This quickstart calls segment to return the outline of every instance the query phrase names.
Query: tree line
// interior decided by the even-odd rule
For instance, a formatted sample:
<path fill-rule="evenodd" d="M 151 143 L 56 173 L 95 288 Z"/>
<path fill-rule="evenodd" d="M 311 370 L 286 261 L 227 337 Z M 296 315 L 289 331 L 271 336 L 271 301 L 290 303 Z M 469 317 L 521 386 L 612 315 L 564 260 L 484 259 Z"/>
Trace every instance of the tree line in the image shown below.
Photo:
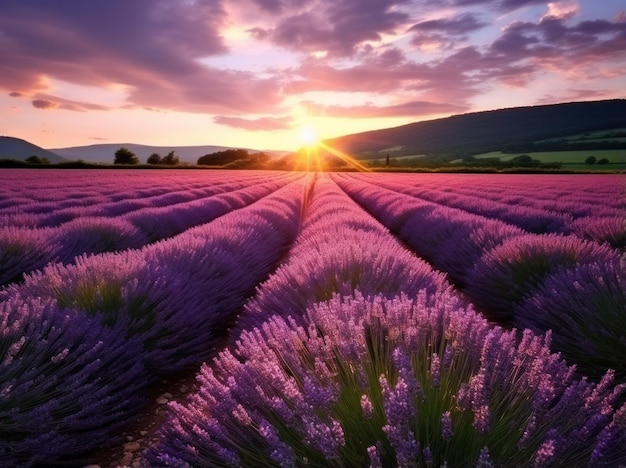
<path fill-rule="evenodd" d="M 152 153 L 147 159 L 147 164 L 154 165 L 167 165 L 174 166 L 180 163 L 179 157 L 175 153 L 175 151 L 170 151 L 166 156 L 162 156 L 157 153 Z M 114 164 L 135 165 L 141 163 L 135 153 L 124 147 L 122 147 L 115 152 Z"/>

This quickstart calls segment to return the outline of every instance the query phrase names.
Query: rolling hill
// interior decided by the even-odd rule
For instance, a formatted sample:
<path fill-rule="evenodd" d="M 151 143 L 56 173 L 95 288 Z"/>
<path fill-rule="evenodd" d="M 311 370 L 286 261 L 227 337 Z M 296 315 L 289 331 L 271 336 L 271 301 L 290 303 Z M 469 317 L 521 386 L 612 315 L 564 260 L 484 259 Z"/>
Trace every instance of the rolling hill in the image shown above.
<path fill-rule="evenodd" d="M 531 144 L 540 140 L 558 138 L 581 133 L 609 129 L 626 129 L 626 99 L 566 103 L 560 104 L 512 108 L 464 114 L 434 120 L 418 122 L 396 127 L 348 135 L 324 141 L 330 146 L 360 159 L 380 158 L 385 152 L 392 152 L 394 156 L 410 154 L 424 154 L 449 159 L 488 152 L 505 150 L 516 145 Z"/>
<path fill-rule="evenodd" d="M 54 164 L 64 162 L 64 158 L 53 152 L 42 148 L 25 140 L 13 137 L 5 136 L 0 136 L 0 159 L 5 159 L 23 161 L 32 156 L 37 156 L 40 158 L 47 158 L 50 163 Z"/>

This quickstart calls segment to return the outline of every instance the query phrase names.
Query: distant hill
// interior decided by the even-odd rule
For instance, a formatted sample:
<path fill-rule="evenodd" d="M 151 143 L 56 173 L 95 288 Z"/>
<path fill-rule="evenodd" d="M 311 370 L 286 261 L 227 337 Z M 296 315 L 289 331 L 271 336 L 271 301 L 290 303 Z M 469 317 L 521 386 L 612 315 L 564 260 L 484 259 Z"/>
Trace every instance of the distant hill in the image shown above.
<path fill-rule="evenodd" d="M 50 149 L 55 153 L 69 160 L 75 161 L 80 159 L 86 162 L 112 164 L 114 161 L 115 153 L 119 148 L 124 147 L 136 154 L 140 162 L 145 164 L 149 156 L 154 153 L 164 156 L 173 150 L 179 157 L 180 161 L 192 164 L 196 164 L 198 159 L 202 156 L 219 151 L 230 149 L 232 147 L 207 145 L 201 146 L 153 146 L 128 143 L 115 143 L 111 144 L 99 144 L 84 146 Z M 258 150 L 249 150 L 250 151 L 258 152 Z M 267 151 L 268 154 L 273 151 Z"/>
<path fill-rule="evenodd" d="M 0 159 L 11 159 L 21 161 L 23 161 L 32 156 L 37 156 L 41 158 L 46 158 L 53 164 L 64 162 L 64 158 L 48 150 L 42 148 L 22 139 L 6 136 L 0 136 Z"/>
<path fill-rule="evenodd" d="M 446 118 L 417 122 L 402 126 L 348 135 L 324 141 L 330 146 L 361 159 L 379 158 L 386 152 L 391 152 L 394 156 L 412 154 L 440 155 L 445 159 L 502 150 L 546 139 L 557 138 L 580 133 L 609 129 L 626 128 L 626 99 L 615 100 L 580 102 L 513 108 L 456 115 Z"/>

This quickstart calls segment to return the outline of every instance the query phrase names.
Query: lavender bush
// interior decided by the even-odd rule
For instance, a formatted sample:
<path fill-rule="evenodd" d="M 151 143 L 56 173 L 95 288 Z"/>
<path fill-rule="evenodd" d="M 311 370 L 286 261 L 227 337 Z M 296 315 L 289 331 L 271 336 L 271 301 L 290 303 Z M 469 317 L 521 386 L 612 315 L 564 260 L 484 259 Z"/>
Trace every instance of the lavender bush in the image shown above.
<path fill-rule="evenodd" d="M 59 260 L 67 263 L 72 261 L 78 254 L 93 254 L 139 248 L 147 243 L 147 238 L 136 227 L 126 220 L 119 218 L 81 217 L 64 224 L 59 228 L 53 231 L 51 242 L 61 246 L 58 253 Z"/>
<path fill-rule="evenodd" d="M 618 254 L 607 246 L 579 239 L 573 236 L 543 235 L 526 235 L 512 238 L 501 245 L 484 253 L 468 277 L 466 291 L 475 306 L 490 317 L 500 321 L 509 321 L 514 319 L 514 305 L 522 301 L 525 295 L 529 294 L 549 276 L 564 270 L 571 270 L 583 265 L 616 261 Z"/>
<path fill-rule="evenodd" d="M 553 348 L 562 353 L 569 362 L 576 363 L 578 368 L 582 373 L 591 377 L 599 378 L 609 368 L 614 369 L 617 381 L 626 382 L 626 258 L 619 261 L 585 264 L 573 269 L 562 271 L 550 276 L 514 309 L 514 325 L 520 328 L 529 328 L 538 332 L 552 330 Z"/>
<path fill-rule="evenodd" d="M 49 262 L 58 258 L 55 255 L 59 247 L 58 243 L 50 242 L 49 238 L 50 232 L 44 229 L 36 230 L 27 230 L 17 227 L 2 227 L 0 230 L 0 285 L 16 282 L 21 280 L 24 273 L 32 269 L 41 268 Z"/>
<path fill-rule="evenodd" d="M 161 429 L 161 441 L 147 452 L 148 461 L 156 466 L 444 466 L 584 466 L 588 464 L 613 466 L 626 461 L 621 443 L 625 439 L 624 408 L 615 412 L 616 402 L 624 388 L 613 386 L 613 372 L 608 372 L 597 385 L 575 377 L 574 369 L 549 351 L 550 337 L 491 328 L 484 318 L 462 305 L 457 297 L 446 292 L 433 297 L 366 298 L 357 292 L 351 297 L 337 297 L 309 308 L 305 325 L 290 318 L 272 316 L 260 327 L 243 332 L 234 348 L 223 350 L 211 365 L 204 365 L 198 377 L 199 390 L 184 404 L 170 403 L 170 419 Z"/>
<path fill-rule="evenodd" d="M 128 358 L 141 352 L 140 342 L 129 339 L 118 330 L 110 329 L 74 310 L 60 307 L 52 301 L 34 300 L 24 301 L 17 297 L 0 303 L 0 465 L 4 467 L 20 467 L 47 464 L 60 464 L 62 460 L 84 454 L 98 445 L 115 440 L 121 427 L 127 425 L 138 412 L 144 402 L 140 393 L 148 379 L 141 362 Z"/>
<path fill-rule="evenodd" d="M 595 241 L 599 243 L 607 243 L 616 249 L 626 250 L 626 210 L 621 210 L 620 214 L 616 217 L 600 216 L 596 211 L 595 216 L 580 218 L 573 222 L 570 227 L 573 233 L 581 238 Z"/>

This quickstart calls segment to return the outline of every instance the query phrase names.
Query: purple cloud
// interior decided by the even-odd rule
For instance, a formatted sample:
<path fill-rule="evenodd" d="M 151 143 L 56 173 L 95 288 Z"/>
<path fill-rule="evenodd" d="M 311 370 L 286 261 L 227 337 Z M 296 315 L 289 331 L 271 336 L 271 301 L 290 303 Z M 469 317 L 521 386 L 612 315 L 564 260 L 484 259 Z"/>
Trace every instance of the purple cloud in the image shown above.
<path fill-rule="evenodd" d="M 501 37 L 492 44 L 488 53 L 507 57 L 509 61 L 534 60 L 553 61 L 561 66 L 575 67 L 585 62 L 591 62 L 620 57 L 626 57 L 626 22 L 613 22 L 605 20 L 585 21 L 569 27 L 563 19 L 551 16 L 543 18 L 539 23 L 520 22 L 514 23 L 507 28 Z"/>
<path fill-rule="evenodd" d="M 96 104 L 85 102 L 81 102 L 48 95 L 40 94 L 32 101 L 33 107 L 40 109 L 60 109 L 80 112 L 84 112 L 92 110 L 109 110 L 112 108 Z"/>
<path fill-rule="evenodd" d="M 423 32 L 437 32 L 457 36 L 463 36 L 471 32 L 478 31 L 489 24 L 480 20 L 475 14 L 467 13 L 454 18 L 445 18 L 434 20 L 429 20 L 420 22 L 412 26 L 408 31 Z"/>
<path fill-rule="evenodd" d="M 32 101 L 33 108 L 34 107 L 38 109 L 48 109 L 57 108 L 56 104 L 50 101 L 41 99 L 36 99 Z"/>
<path fill-rule="evenodd" d="M 266 38 L 275 44 L 288 49 L 306 53 L 321 51 L 326 51 L 330 57 L 343 57 L 352 55 L 365 41 L 380 41 L 382 33 L 392 33 L 407 22 L 409 16 L 394 7 L 411 3 L 407 0 L 345 0 L 340 2 L 331 1 L 321 2 L 310 2 L 309 9 L 281 17 L 273 28 L 254 28 L 252 32 L 256 38 Z"/>
<path fill-rule="evenodd" d="M 459 113 L 468 110 L 467 106 L 450 103 L 440 103 L 421 101 L 412 101 L 400 104 L 385 106 L 378 106 L 371 104 L 372 103 L 359 106 L 343 106 L 339 105 L 325 106 L 321 106 L 310 103 L 306 103 L 307 107 L 320 114 L 329 115 L 334 117 L 355 118 L 407 117 L 420 117 L 438 114 L 442 114 Z"/>
<path fill-rule="evenodd" d="M 488 23 L 481 21 L 475 14 L 467 13 L 457 17 L 423 21 L 415 24 L 407 31 L 416 33 L 412 39 L 412 44 L 418 47 L 433 44 L 439 44 L 441 48 L 450 48 L 457 44 L 460 40 L 466 40 L 468 35 L 485 27 Z"/>
<path fill-rule="evenodd" d="M 122 82 L 130 87 L 130 100 L 134 105 L 200 112 L 254 112 L 279 102 L 279 86 L 268 79 L 260 79 L 251 73 L 217 70 L 202 65 L 198 59 L 228 52 L 221 33 L 226 16 L 222 0 L 200 0 L 192 3 L 182 0 L 138 0 L 131 2 L 116 0 L 109 1 L 105 9 L 77 0 L 69 0 L 61 5 L 38 0 L 26 3 L 14 0 L 9 0 L 3 7 L 3 14 L 0 18 L 0 28 L 10 44 L 0 63 L 0 85 L 23 92 L 45 89 L 45 76 L 83 85 L 99 86 Z"/>

